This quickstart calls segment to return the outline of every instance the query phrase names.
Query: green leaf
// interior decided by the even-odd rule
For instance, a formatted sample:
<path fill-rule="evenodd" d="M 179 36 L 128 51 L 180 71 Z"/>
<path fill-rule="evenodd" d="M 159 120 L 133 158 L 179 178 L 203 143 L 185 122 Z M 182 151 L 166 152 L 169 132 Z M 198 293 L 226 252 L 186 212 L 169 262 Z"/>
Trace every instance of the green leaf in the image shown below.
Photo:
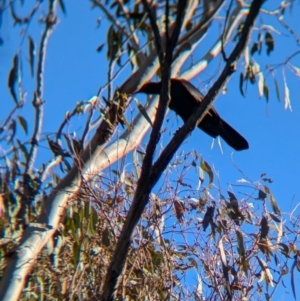
<path fill-rule="evenodd" d="M 288 65 L 297 76 L 300 77 L 300 68 L 295 66 L 290 63 L 288 63 Z"/>
<path fill-rule="evenodd" d="M 245 96 L 243 89 L 244 77 L 244 76 L 242 72 L 240 74 L 240 78 L 239 85 L 240 93 L 241 93 L 244 98 Z"/>
<path fill-rule="evenodd" d="M 82 151 L 83 149 L 81 140 L 79 140 L 71 138 L 72 147 L 72 151 L 76 154 L 74 155 L 79 155 Z"/>
<path fill-rule="evenodd" d="M 265 43 L 267 47 L 267 54 L 270 55 L 270 54 L 274 49 L 274 41 L 273 37 L 270 32 L 266 32 L 265 37 Z"/>
<path fill-rule="evenodd" d="M 210 206 L 207 206 L 207 209 L 202 221 L 203 228 L 204 232 L 210 223 L 211 224 L 213 221 L 214 211 L 214 207 Z"/>
<path fill-rule="evenodd" d="M 266 98 L 267 102 L 269 99 L 269 89 L 267 85 L 265 83 L 263 86 L 263 93 Z"/>
<path fill-rule="evenodd" d="M 85 206 L 81 206 L 77 209 L 79 210 L 77 211 L 80 219 L 80 223 L 82 227 L 83 220 L 84 222 L 85 214 Z"/>
<path fill-rule="evenodd" d="M 120 56 L 118 56 L 119 51 L 122 46 L 122 34 L 118 31 L 115 30 L 113 25 L 111 25 L 107 32 L 108 32 L 107 37 L 107 49 L 108 47 L 107 53 L 107 57 L 112 61 L 117 60 L 117 63 L 120 64 Z"/>
<path fill-rule="evenodd" d="M 227 262 L 225 253 L 223 244 L 222 239 L 223 238 L 221 238 L 218 245 L 220 252 L 222 264 L 227 267 Z"/>
<path fill-rule="evenodd" d="M 273 209 L 274 213 L 280 216 L 281 216 L 281 211 L 279 207 L 273 194 L 271 192 L 270 194 L 270 202 Z"/>
<path fill-rule="evenodd" d="M 58 0 L 58 2 L 62 11 L 64 14 L 65 16 L 66 14 L 66 10 L 63 0 Z"/>
<path fill-rule="evenodd" d="M 262 270 L 261 272 L 262 276 L 260 281 L 264 280 L 273 287 L 274 286 L 273 281 L 273 275 L 272 275 L 270 270 L 265 261 L 257 256 L 255 256 L 257 259 Z"/>
<path fill-rule="evenodd" d="M 264 89 L 265 81 L 264 76 L 260 68 L 260 65 L 256 62 L 254 62 L 252 72 L 253 70 L 254 75 L 256 74 L 258 78 L 258 88 L 260 99 L 264 94 Z"/>
<path fill-rule="evenodd" d="M 74 266 L 78 266 L 77 265 L 79 261 L 80 251 L 80 246 L 76 241 L 73 245 L 73 258 Z"/>
<path fill-rule="evenodd" d="M 53 182 L 55 185 L 56 186 L 61 180 L 60 176 L 56 173 L 57 172 L 52 171 L 51 175 Z"/>
<path fill-rule="evenodd" d="M 112 48 L 114 36 L 114 30 L 113 25 L 111 25 L 108 30 L 107 33 L 107 46 L 108 48 L 107 53 L 107 57 L 110 59 L 112 59 Z"/>
<path fill-rule="evenodd" d="M 263 38 L 261 32 L 259 32 L 258 35 L 258 40 L 257 38 L 258 42 L 258 53 L 261 54 L 263 42 Z"/>
<path fill-rule="evenodd" d="M 33 41 L 31 37 L 29 35 L 28 39 L 29 47 L 29 62 L 31 74 L 32 78 L 34 75 L 34 62 L 35 50 L 35 46 Z"/>
<path fill-rule="evenodd" d="M 260 235 L 261 239 L 263 239 L 267 237 L 269 230 L 268 221 L 266 217 L 264 215 L 261 220 L 260 227 L 261 227 L 260 230 Z"/>
<path fill-rule="evenodd" d="M 77 230 L 81 230 L 82 220 L 82 215 L 77 212 L 76 213 L 75 211 L 73 216 L 75 229 L 77 232 Z"/>
<path fill-rule="evenodd" d="M 214 178 L 213 172 L 210 166 L 206 161 L 201 158 L 201 163 L 200 165 L 202 170 L 208 174 L 209 178 L 209 184 L 210 186 L 213 182 Z"/>
<path fill-rule="evenodd" d="M 235 194 L 230 191 L 227 191 L 228 195 L 230 199 L 230 201 L 236 201 L 237 199 L 235 195 Z"/>
<path fill-rule="evenodd" d="M 136 174 L 136 175 L 137 180 L 140 176 L 141 171 L 141 167 L 139 161 L 137 149 L 134 149 L 133 154 L 133 162 Z"/>
<path fill-rule="evenodd" d="M 198 269 L 198 265 L 197 260 L 193 259 L 195 258 L 189 257 L 186 259 L 189 260 L 190 264 L 197 269 Z"/>
<path fill-rule="evenodd" d="M 105 44 L 106 43 L 103 43 L 99 45 L 96 49 L 97 52 L 101 52 Z"/>
<path fill-rule="evenodd" d="M 291 269 L 291 284 L 294 298 L 296 299 L 294 300 L 297 300 L 296 295 L 295 287 L 294 274 L 294 270 L 296 266 L 297 262 L 297 256 L 296 254 L 294 262 Z"/>
<path fill-rule="evenodd" d="M 241 259 L 241 263 L 242 269 L 245 273 L 247 275 L 248 275 L 249 265 L 249 259 L 248 259 L 244 257 Z"/>
<path fill-rule="evenodd" d="M 63 157 L 64 153 L 64 152 L 60 144 L 60 141 L 56 142 L 52 140 L 49 136 L 46 136 L 48 144 L 51 150 L 54 154 L 56 156 L 62 155 Z"/>
<path fill-rule="evenodd" d="M 183 204 L 180 199 L 176 200 L 176 198 L 173 202 L 174 207 L 176 215 L 177 218 L 179 222 L 183 222 L 182 221 L 184 215 L 184 211 L 185 209 Z"/>
<path fill-rule="evenodd" d="M 219 246 L 220 254 L 222 264 L 223 276 L 226 281 L 225 280 L 225 284 L 227 291 L 231 297 L 231 290 L 229 282 L 229 270 L 225 253 L 223 245 L 222 238 L 221 238 L 218 245 Z"/>
<path fill-rule="evenodd" d="M 107 227 L 103 230 L 102 235 L 102 244 L 107 247 L 111 246 L 110 245 L 111 239 L 110 231 Z"/>
<path fill-rule="evenodd" d="M 227 191 L 230 201 L 226 203 L 227 214 L 235 223 L 239 224 L 239 220 L 243 221 L 245 218 L 245 217 L 240 210 L 238 201 L 233 192 Z"/>
<path fill-rule="evenodd" d="M 22 143 L 21 142 L 19 139 L 16 139 L 17 143 L 25 158 L 25 160 L 27 160 L 29 155 L 28 156 L 28 152 L 24 144 Z"/>
<path fill-rule="evenodd" d="M 290 110 L 291 111 L 292 111 L 290 97 L 289 89 L 285 78 L 284 76 L 284 86 L 285 94 L 284 103 L 285 103 L 284 105 L 285 109 L 289 108 Z"/>
<path fill-rule="evenodd" d="M 87 233 L 88 236 L 91 237 L 95 235 L 97 223 L 98 223 L 98 214 L 94 207 L 92 205 L 90 209 L 91 211 L 89 218 Z"/>
<path fill-rule="evenodd" d="M 267 196 L 267 195 L 264 191 L 260 190 L 259 189 L 258 195 L 258 199 L 261 200 L 265 200 Z"/>
<path fill-rule="evenodd" d="M 243 234 L 238 230 L 236 230 L 237 239 L 238 243 L 238 251 L 240 256 L 243 257 L 245 256 L 245 251 L 243 239 Z"/>
<path fill-rule="evenodd" d="M 27 136 L 28 132 L 28 125 L 26 119 L 20 115 L 19 114 L 18 119 L 23 129 Z"/>
<path fill-rule="evenodd" d="M 16 122 L 13 118 L 13 120 L 11 120 L 11 122 L 8 128 L 8 129 L 12 131 L 12 136 L 11 134 L 10 141 L 11 141 L 13 140 L 16 133 Z"/>
<path fill-rule="evenodd" d="M 89 220 L 90 215 L 91 211 L 91 202 L 84 202 L 84 215 L 85 219 Z"/>
<path fill-rule="evenodd" d="M 255 52 L 257 52 L 259 47 L 257 46 L 259 46 L 257 42 L 255 42 L 252 47 L 250 52 L 252 56 L 253 56 Z"/>
<path fill-rule="evenodd" d="M 270 212 L 268 213 L 272 219 L 276 222 L 280 223 L 281 222 L 280 218 L 279 218 L 274 214 Z"/>
<path fill-rule="evenodd" d="M 275 86 L 276 94 L 279 101 L 281 101 L 280 91 L 278 82 L 275 76 L 276 75 L 273 75 Z"/>
<path fill-rule="evenodd" d="M 265 184 L 264 189 L 267 194 L 270 194 L 270 190 L 268 186 L 267 187 Z"/>
<path fill-rule="evenodd" d="M 283 243 L 279 243 L 278 245 L 279 249 L 282 253 L 283 254 L 287 257 L 289 257 L 289 249 L 288 245 L 287 245 Z"/>
<path fill-rule="evenodd" d="M 254 68 L 252 64 L 249 64 L 246 69 L 246 73 L 245 78 L 246 80 L 249 79 L 251 84 L 255 84 L 256 83 L 256 79 L 254 71 Z"/>
<path fill-rule="evenodd" d="M 18 101 L 15 89 L 15 85 L 18 79 L 18 63 L 19 65 L 18 58 L 18 54 L 15 54 L 14 58 L 13 59 L 13 66 L 10 71 L 8 79 L 8 86 L 10 90 L 10 92 L 16 104 L 18 103 Z"/>
<path fill-rule="evenodd" d="M 139 101 L 138 99 L 134 98 L 135 101 L 139 110 L 141 113 L 145 118 L 151 126 L 153 126 L 152 122 L 148 114 L 147 113 L 147 112 L 140 102 Z"/>
<path fill-rule="evenodd" d="M 67 221 L 66 222 L 66 230 L 67 228 L 68 232 L 71 232 L 72 236 L 73 239 L 77 240 L 76 229 L 74 219 L 72 217 L 68 217 Z"/>

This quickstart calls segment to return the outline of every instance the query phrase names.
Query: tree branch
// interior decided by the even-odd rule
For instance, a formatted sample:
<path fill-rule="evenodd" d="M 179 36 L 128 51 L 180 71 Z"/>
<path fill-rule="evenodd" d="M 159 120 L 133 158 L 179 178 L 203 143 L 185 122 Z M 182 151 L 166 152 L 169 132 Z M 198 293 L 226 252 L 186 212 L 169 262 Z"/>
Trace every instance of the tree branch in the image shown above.
<path fill-rule="evenodd" d="M 172 59 L 172 55 L 177 42 L 183 21 L 187 0 L 179 0 L 177 7 L 177 16 L 170 43 L 166 45 L 166 54 L 164 57 L 161 46 L 161 40 L 157 25 L 151 12 L 146 0 L 142 0 L 148 12 L 152 28 L 154 32 L 156 43 L 162 70 L 162 88 L 160 96 L 160 99 L 153 127 L 147 147 L 141 170 L 141 175 L 137 184 L 136 193 L 126 219 L 107 273 L 103 289 L 102 301 L 111 301 L 115 298 L 113 296 L 116 288 L 118 279 L 122 272 L 127 256 L 130 245 L 130 238 L 137 223 L 148 201 L 152 187 L 145 185 L 149 180 L 149 174 L 151 174 L 152 164 L 153 157 L 159 137 L 159 133 L 162 125 L 169 99 L 170 83 L 170 74 Z M 142 199 L 140 197 L 146 189 L 146 197 Z"/>
<path fill-rule="evenodd" d="M 149 194 L 154 186 L 169 163 L 174 154 L 186 137 L 202 119 L 222 87 L 234 71 L 234 66 L 244 49 L 249 38 L 250 32 L 264 0 L 253 0 L 248 17 L 246 19 L 239 41 L 229 57 L 223 71 L 218 79 L 206 95 L 196 111 L 183 126 L 177 132 L 162 153 L 151 169 L 148 177 L 141 175 L 133 202 L 124 225 L 110 265 L 107 274 L 104 286 L 104 290 L 102 300 L 107 301 L 113 300 L 113 295 L 117 282 L 118 278 L 122 271 L 123 267 L 130 244 L 130 239 L 136 224 L 140 217 L 148 201 Z M 161 97 L 166 87 L 163 83 Z M 142 173 L 146 171 L 142 169 Z"/>

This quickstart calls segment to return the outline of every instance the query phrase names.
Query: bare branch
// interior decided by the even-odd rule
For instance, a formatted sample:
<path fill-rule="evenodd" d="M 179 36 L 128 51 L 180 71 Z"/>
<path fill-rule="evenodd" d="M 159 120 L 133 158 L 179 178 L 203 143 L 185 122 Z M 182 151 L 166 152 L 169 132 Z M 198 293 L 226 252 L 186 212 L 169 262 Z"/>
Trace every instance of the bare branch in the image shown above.
<path fill-rule="evenodd" d="M 34 128 L 33 133 L 31 139 L 31 145 L 25 167 L 23 175 L 24 190 L 20 208 L 18 215 L 19 218 L 24 224 L 28 222 L 28 217 L 26 217 L 26 208 L 28 205 L 28 194 L 26 184 L 26 178 L 32 170 L 35 159 L 38 149 L 38 143 L 40 139 L 40 135 L 42 130 L 43 114 L 43 102 L 42 98 L 43 88 L 44 64 L 46 55 L 46 49 L 50 35 L 56 22 L 55 13 L 55 0 L 51 0 L 49 6 L 49 10 L 45 20 L 45 27 L 41 38 L 38 55 L 37 71 L 36 76 L 36 91 L 34 92 L 33 99 L 32 103 L 35 110 L 35 117 Z"/>
<path fill-rule="evenodd" d="M 150 5 L 147 0 L 142 0 L 144 7 L 148 14 L 151 26 L 154 36 L 154 38 L 156 49 L 159 59 L 161 66 L 163 63 L 164 56 L 163 54 L 163 50 L 162 41 L 158 27 L 156 23 L 156 19 L 154 15 L 153 11 L 150 6 Z"/>
<path fill-rule="evenodd" d="M 148 201 L 152 186 L 148 185 L 149 179 L 149 174 L 151 174 L 153 157 L 159 137 L 159 132 L 161 128 L 167 105 L 169 99 L 170 81 L 170 74 L 172 59 L 172 54 L 177 42 L 183 21 L 187 0 L 179 0 L 177 7 L 177 16 L 173 33 L 171 39 L 170 44 L 166 45 L 167 48 L 165 57 L 163 56 L 159 31 L 153 16 L 146 0 L 143 0 L 146 10 L 147 9 L 156 41 L 157 52 L 158 52 L 162 70 L 162 88 L 158 108 L 149 141 L 146 149 L 146 153 L 141 170 L 141 175 L 138 181 L 137 187 L 134 199 L 121 233 L 120 237 L 116 246 L 114 254 L 106 276 L 102 298 L 103 301 L 112 301 L 117 282 L 122 272 L 128 252 L 130 244 L 130 238 L 137 223 Z M 143 193 L 145 193 L 145 197 L 142 199 Z"/>

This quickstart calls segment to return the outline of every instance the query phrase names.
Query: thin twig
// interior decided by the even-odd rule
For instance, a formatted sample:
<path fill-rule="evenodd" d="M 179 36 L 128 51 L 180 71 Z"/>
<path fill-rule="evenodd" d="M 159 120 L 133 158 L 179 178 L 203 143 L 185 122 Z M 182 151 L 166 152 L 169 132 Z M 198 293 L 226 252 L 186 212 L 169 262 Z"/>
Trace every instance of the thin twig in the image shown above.
<path fill-rule="evenodd" d="M 278 20 L 282 25 L 282 26 L 286 28 L 294 38 L 299 46 L 300 44 L 300 39 L 294 30 L 284 21 L 283 16 L 278 14 Z"/>
<path fill-rule="evenodd" d="M 43 90 L 44 65 L 46 54 L 46 49 L 50 35 L 56 22 L 54 15 L 55 9 L 55 0 L 50 0 L 49 10 L 46 19 L 45 24 L 45 28 L 40 42 L 36 77 L 36 89 L 34 93 L 33 100 L 33 105 L 35 109 L 35 122 L 33 134 L 31 140 L 31 149 L 30 147 L 28 158 L 24 172 L 25 174 L 31 171 L 35 160 L 35 156 L 37 152 L 38 142 L 42 127 L 43 105 L 42 94 Z"/>
<path fill-rule="evenodd" d="M 148 14 L 151 26 L 154 36 L 154 40 L 158 57 L 159 57 L 160 65 L 161 63 L 162 66 L 164 57 L 163 52 L 162 41 L 157 23 L 156 24 L 156 19 L 153 12 L 152 7 L 151 8 L 147 0 L 142 0 L 143 4 L 145 9 Z"/>
<path fill-rule="evenodd" d="M 224 47 L 224 40 L 225 32 L 224 30 L 222 35 L 221 42 L 222 48 L 221 46 L 221 51 L 223 58 L 224 61 L 227 61 L 227 59 Z M 228 8 L 226 12 L 226 14 L 224 28 L 227 28 L 227 24 L 229 17 L 229 13 L 230 13 L 233 1 L 234 0 L 231 0 Z"/>

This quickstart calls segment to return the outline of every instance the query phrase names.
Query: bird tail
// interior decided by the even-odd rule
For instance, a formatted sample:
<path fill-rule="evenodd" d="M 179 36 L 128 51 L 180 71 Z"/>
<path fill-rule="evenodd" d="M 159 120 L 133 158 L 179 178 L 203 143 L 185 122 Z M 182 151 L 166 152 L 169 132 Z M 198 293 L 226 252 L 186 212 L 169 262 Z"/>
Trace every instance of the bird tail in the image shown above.
<path fill-rule="evenodd" d="M 219 134 L 227 144 L 233 148 L 238 151 L 242 150 L 250 148 L 249 147 L 249 145 L 246 139 L 225 121 L 221 119 L 220 121 Z"/>

